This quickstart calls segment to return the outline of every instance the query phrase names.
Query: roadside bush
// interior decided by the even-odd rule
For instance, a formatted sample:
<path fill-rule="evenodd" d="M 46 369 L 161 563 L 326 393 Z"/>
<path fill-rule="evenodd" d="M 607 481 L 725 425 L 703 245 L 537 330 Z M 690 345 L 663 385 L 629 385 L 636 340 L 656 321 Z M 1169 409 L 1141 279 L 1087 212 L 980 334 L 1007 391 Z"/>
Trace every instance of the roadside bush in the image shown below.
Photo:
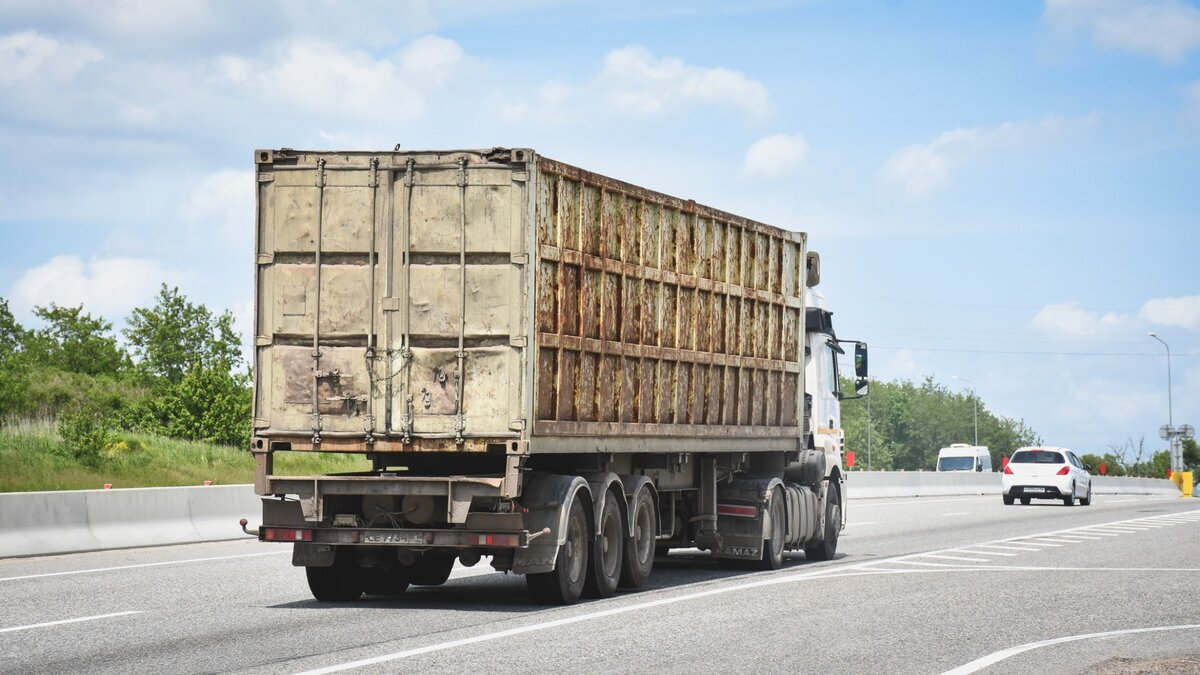
<path fill-rule="evenodd" d="M 248 448 L 250 440 L 251 393 L 248 375 L 231 373 L 220 365 L 210 368 L 194 364 L 178 383 L 164 385 L 155 395 L 146 398 L 140 407 L 137 424 L 142 430 L 179 439 L 201 441 L 243 448 Z"/>
<path fill-rule="evenodd" d="M 94 408 L 82 408 L 66 413 L 60 414 L 58 421 L 58 429 L 61 440 L 62 453 L 90 466 L 100 464 L 106 450 L 114 441 L 113 431 L 104 415 Z"/>

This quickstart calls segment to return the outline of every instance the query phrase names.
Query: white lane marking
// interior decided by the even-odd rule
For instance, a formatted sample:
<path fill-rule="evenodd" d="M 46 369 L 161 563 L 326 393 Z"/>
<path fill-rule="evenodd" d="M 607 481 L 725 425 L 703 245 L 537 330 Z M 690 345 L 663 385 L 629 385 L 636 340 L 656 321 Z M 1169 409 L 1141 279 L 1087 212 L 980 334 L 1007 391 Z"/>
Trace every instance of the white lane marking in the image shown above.
<path fill-rule="evenodd" d="M 0 633 L 13 632 L 46 627 L 75 623 L 123 616 L 140 613 L 139 611 L 126 611 L 114 613 L 75 618 L 20 626 L 5 628 L 0 629 Z"/>
<path fill-rule="evenodd" d="M 936 554 L 926 554 L 919 557 L 928 558 L 975 562 L 990 562 L 989 560 L 982 558 L 976 558 L 961 556 L 956 556 Z"/>
<path fill-rule="evenodd" d="M 900 564 L 913 565 L 928 567 L 955 569 L 966 569 L 975 570 L 980 568 L 972 567 L 965 567 L 961 565 L 953 565 L 942 563 L 923 562 L 914 560 L 894 560 L 885 562 Z"/>
<path fill-rule="evenodd" d="M 865 508 L 888 507 L 904 505 L 926 504 L 960 502 L 967 501 L 981 501 L 994 499 L 994 497 L 971 497 L 967 498 L 945 499 L 928 499 L 915 501 L 901 502 L 888 502 L 865 504 L 851 503 L 855 509 Z"/>
<path fill-rule="evenodd" d="M 258 553 L 233 555 L 158 562 L 137 564 L 47 573 L 0 578 L 0 582 L 70 575 L 93 573 L 120 570 L 202 562 L 286 554 L 291 554 L 289 550 Z"/>
<path fill-rule="evenodd" d="M 848 523 L 844 526 L 847 528 L 852 526 L 856 527 L 866 525 L 871 525 L 878 524 L 874 521 L 868 521 L 866 522 L 858 522 Z"/>
<path fill-rule="evenodd" d="M 1094 535 L 1097 537 L 1111 537 L 1120 536 L 1120 533 L 1114 532 L 1102 531 L 1096 530 L 1090 529 L 1079 530 L 1082 532 L 1086 532 L 1090 535 Z"/>
<path fill-rule="evenodd" d="M 1072 532 L 1069 536 L 1074 539 L 1089 540 L 1099 540 L 1103 537 L 1090 534 L 1083 534 L 1076 532 Z"/>
<path fill-rule="evenodd" d="M 956 549 L 956 552 L 959 552 L 971 555 L 987 555 L 994 556 L 1015 557 L 1019 554 L 996 551 L 984 550 L 980 550 L 972 548 L 966 548 L 964 549 Z"/>
<path fill-rule="evenodd" d="M 1036 541 L 1065 544 L 1074 544 L 1081 543 L 1085 540 L 1079 539 L 1073 539 L 1069 537 L 1072 535 L 1056 535 L 1053 537 L 1038 537 Z"/>
<path fill-rule="evenodd" d="M 1085 528 L 1080 531 L 1091 533 L 1108 533 L 1117 535 L 1145 531 L 1140 528 L 1131 528 L 1112 526 L 1094 526 Z"/>
<path fill-rule="evenodd" d="M 975 566 L 967 567 L 918 562 L 911 559 L 930 554 L 911 554 L 894 558 L 845 566 L 836 566 L 807 573 L 798 572 L 772 576 L 760 581 L 739 583 L 692 593 L 618 607 L 461 639 L 307 671 L 298 675 L 321 675 L 363 667 L 502 638 L 647 609 L 738 591 L 821 578 L 828 578 L 855 571 L 870 571 L 875 565 L 896 563 L 929 567 L 951 568 L 944 571 L 976 572 L 983 570 L 1109 571 L 1089 568 Z M 1159 571 L 1176 572 L 1189 570 L 1141 568 L 1132 571 Z M 987 543 L 1009 543 L 1015 540 L 995 540 Z"/>
<path fill-rule="evenodd" d="M 943 514 L 944 517 L 957 516 L 969 515 L 970 512 L 954 512 L 952 513 L 947 513 Z"/>
<path fill-rule="evenodd" d="M 957 668 L 947 671 L 942 675 L 967 675 L 981 670 L 1013 656 L 1039 648 L 1075 641 L 1143 633 L 1200 629 L 1200 624 L 1181 625 L 1119 630 L 1070 636 L 1029 643 L 992 653 Z"/>
<path fill-rule="evenodd" d="M 980 544 L 972 548 L 984 547 L 1015 551 L 1032 552 L 1044 550 L 1039 548 L 989 544 Z"/>
<path fill-rule="evenodd" d="M 834 567 L 806 573 L 789 573 L 757 581 L 740 583 L 664 598 L 606 609 L 469 637 L 335 665 L 302 672 L 297 675 L 322 675 L 394 661 L 411 657 L 533 632 L 551 629 L 574 624 L 687 601 L 745 590 L 807 580 L 811 578 L 828 577 L 838 572 L 854 569 L 861 569 L 861 564 L 846 568 Z"/>
<path fill-rule="evenodd" d="M 1061 547 L 1061 544 L 1045 543 L 1040 541 L 1028 540 L 1016 540 L 1013 542 L 1025 545 L 1031 545 L 1045 547 Z"/>
<path fill-rule="evenodd" d="M 1103 500 L 1103 503 L 1108 504 L 1124 503 L 1141 501 L 1142 500 L 1134 499 L 1111 500 Z"/>

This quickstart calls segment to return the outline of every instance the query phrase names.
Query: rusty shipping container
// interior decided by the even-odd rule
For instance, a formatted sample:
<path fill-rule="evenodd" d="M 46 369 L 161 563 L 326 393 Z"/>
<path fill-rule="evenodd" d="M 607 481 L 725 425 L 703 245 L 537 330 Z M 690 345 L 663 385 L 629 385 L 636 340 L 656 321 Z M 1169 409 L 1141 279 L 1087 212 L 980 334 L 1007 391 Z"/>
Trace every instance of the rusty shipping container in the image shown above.
<path fill-rule="evenodd" d="M 444 452 L 518 454 L 700 451 L 737 445 L 740 450 L 794 450 L 802 434 L 805 236 L 557 162 L 526 149 L 419 152 L 312 152 L 257 150 L 257 196 L 254 449 L 260 456 L 278 450 L 396 453 Z"/>

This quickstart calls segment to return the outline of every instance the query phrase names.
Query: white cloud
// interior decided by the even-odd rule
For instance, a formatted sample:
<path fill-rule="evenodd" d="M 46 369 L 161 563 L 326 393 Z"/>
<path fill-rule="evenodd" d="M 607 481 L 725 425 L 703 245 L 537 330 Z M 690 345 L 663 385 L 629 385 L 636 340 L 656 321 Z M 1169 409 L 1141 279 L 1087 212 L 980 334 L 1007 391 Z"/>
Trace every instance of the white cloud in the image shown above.
<path fill-rule="evenodd" d="M 155 260 L 140 258 L 92 258 L 86 263 L 77 256 L 57 256 L 42 265 L 26 270 L 14 284 L 12 294 L 15 306 L 28 310 L 34 306 L 47 306 L 52 302 L 62 306 L 74 306 L 82 304 L 87 312 L 108 317 L 120 315 L 152 298 L 162 283 L 170 283 L 176 276 Z"/>
<path fill-rule="evenodd" d="M 1030 327 L 1037 332 L 1065 337 L 1093 337 L 1111 334 L 1115 332 L 1130 332 L 1129 317 L 1110 312 L 1103 314 L 1082 308 L 1076 301 L 1044 306 L 1031 320 Z"/>
<path fill-rule="evenodd" d="M 86 44 L 61 42 L 35 31 L 24 31 L 0 37 L 0 86 L 36 82 L 43 86 L 61 84 L 73 80 L 84 67 L 103 58 L 100 51 Z"/>
<path fill-rule="evenodd" d="M 273 59 L 251 59 L 225 55 L 214 62 L 213 73 L 218 96 L 255 97 L 265 106 L 282 106 L 292 114 L 319 115 L 323 121 L 342 122 L 375 121 L 384 110 L 390 120 L 415 118 L 423 112 L 428 94 L 449 81 L 469 60 L 455 41 L 430 34 L 414 40 L 401 50 L 379 57 L 358 49 L 343 49 L 331 43 L 307 40 L 291 42 Z"/>
<path fill-rule="evenodd" d="M 1161 326 L 1181 327 L 1186 329 L 1200 331 L 1200 295 L 1152 299 L 1143 304 L 1138 313 L 1139 318 Z"/>
<path fill-rule="evenodd" d="M 926 199 L 943 189 L 951 182 L 954 172 L 965 164 L 982 156 L 1025 149 L 1040 148 L 1058 141 L 1075 130 L 1088 128 L 1095 124 L 1095 116 L 1089 116 L 1082 118 L 1065 118 L 1050 116 L 1037 121 L 1006 122 L 994 127 L 959 128 L 944 133 L 928 144 L 914 144 L 893 152 L 885 161 L 879 172 L 880 179 L 887 186 L 914 200 Z"/>
<path fill-rule="evenodd" d="M 609 51 L 600 70 L 592 79 L 576 83 L 557 80 L 543 83 L 538 89 L 535 103 L 500 101 L 496 105 L 509 119 L 520 120 L 531 115 L 557 122 L 569 122 L 584 114 L 591 116 L 602 110 L 619 116 L 645 118 L 664 118 L 698 107 L 729 108 L 753 119 L 764 119 L 774 113 L 767 88 L 761 83 L 735 70 L 722 67 L 707 68 L 690 64 L 676 57 L 658 57 L 642 46 L 629 46 Z"/>
<path fill-rule="evenodd" d="M 1168 63 L 1179 63 L 1193 50 L 1200 47 L 1200 9 L 1176 0 L 1046 0 L 1044 19 L 1054 29 L 1068 34 L 1081 30 L 1089 32 L 1094 43 L 1099 46 L 1119 49 L 1134 53 L 1149 55 Z"/>
<path fill-rule="evenodd" d="M 671 57 L 656 57 L 644 47 L 630 46 L 608 52 L 596 81 L 608 104 L 620 111 L 637 115 L 663 115 L 691 104 L 702 104 L 733 107 L 752 117 L 762 118 L 770 115 L 771 107 L 766 87 L 737 71 L 725 68 L 705 68 L 687 64 L 682 59 Z"/>
<path fill-rule="evenodd" d="M 752 144 L 747 151 L 743 162 L 742 173 L 746 176 L 778 177 L 788 175 L 803 164 L 807 158 L 809 150 L 808 143 L 801 134 L 790 135 L 781 133 L 765 137 Z"/>

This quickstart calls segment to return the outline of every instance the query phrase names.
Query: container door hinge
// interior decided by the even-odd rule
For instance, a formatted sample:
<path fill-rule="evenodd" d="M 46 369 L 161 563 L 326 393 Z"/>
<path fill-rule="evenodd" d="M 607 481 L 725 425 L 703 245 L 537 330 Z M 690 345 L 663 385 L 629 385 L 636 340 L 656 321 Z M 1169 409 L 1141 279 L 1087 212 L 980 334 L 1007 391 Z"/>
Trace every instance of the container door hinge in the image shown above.
<path fill-rule="evenodd" d="M 519 419 L 515 419 L 510 421 L 508 426 L 510 430 L 519 431 L 524 431 L 526 428 L 526 421 L 523 417 Z"/>
<path fill-rule="evenodd" d="M 529 256 L 527 254 L 519 253 L 515 253 L 510 255 L 511 264 L 524 266 L 528 265 L 529 260 Z"/>
<path fill-rule="evenodd" d="M 510 336 L 510 346 L 516 347 L 523 348 L 527 347 L 527 336 Z"/>

